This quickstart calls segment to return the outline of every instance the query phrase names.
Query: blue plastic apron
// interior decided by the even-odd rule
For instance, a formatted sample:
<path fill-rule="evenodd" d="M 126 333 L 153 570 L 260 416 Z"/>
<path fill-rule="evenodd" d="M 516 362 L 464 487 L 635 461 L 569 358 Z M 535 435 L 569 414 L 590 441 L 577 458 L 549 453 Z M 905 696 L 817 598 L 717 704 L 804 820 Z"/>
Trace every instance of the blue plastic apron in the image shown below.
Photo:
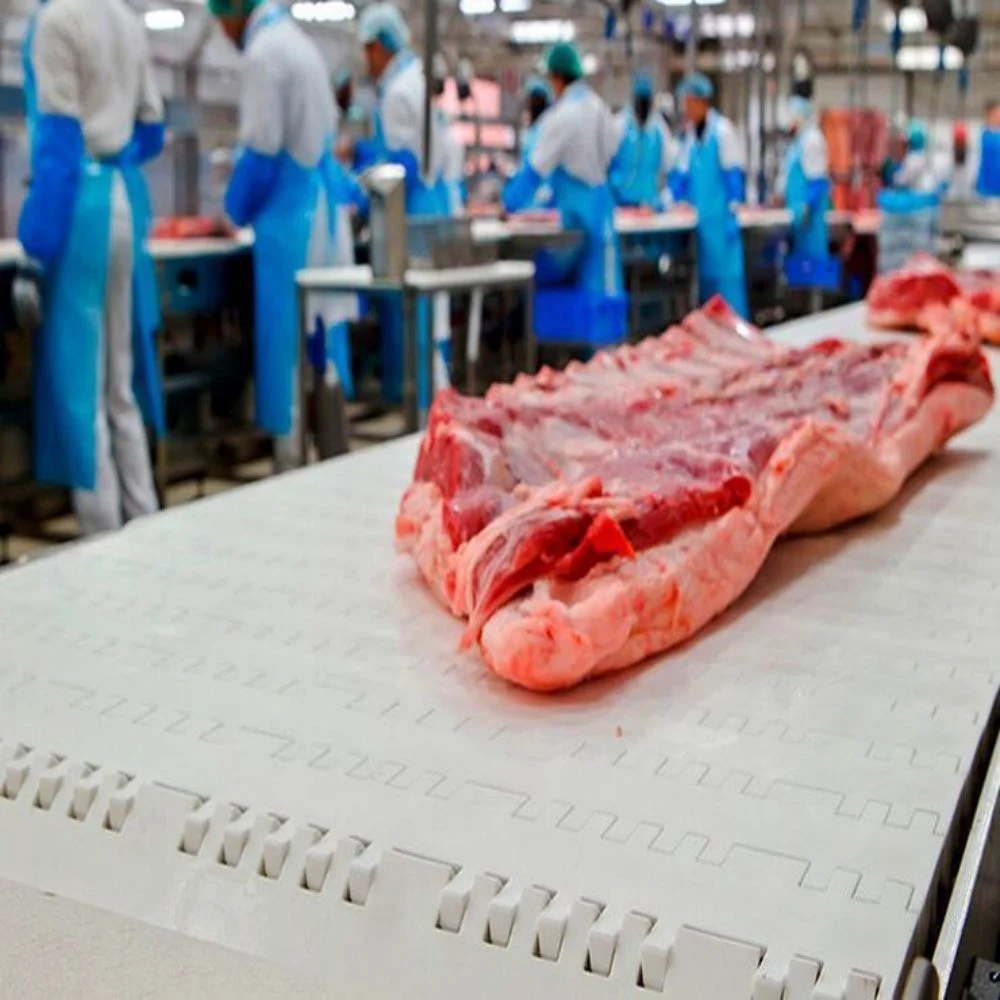
<path fill-rule="evenodd" d="M 793 234 L 793 249 L 796 255 L 802 255 L 813 259 L 826 258 L 829 252 L 829 236 L 826 214 L 829 200 L 827 196 L 816 210 L 808 210 L 810 181 L 805 174 L 802 163 L 803 138 L 799 135 L 788 150 L 788 169 L 786 185 L 786 204 L 794 214 Z"/>
<path fill-rule="evenodd" d="M 663 156 L 663 136 L 661 131 L 654 127 L 643 127 L 630 113 L 623 143 L 625 147 L 620 151 L 621 165 L 614 180 L 614 184 L 619 203 L 631 207 L 643 206 L 655 209 L 659 207 L 661 194 L 660 179 Z"/>
<path fill-rule="evenodd" d="M 255 239 L 253 249 L 255 321 L 255 417 L 257 425 L 274 436 L 286 436 L 292 432 L 293 403 L 298 376 L 300 337 L 295 275 L 306 266 L 310 239 L 321 183 L 319 167 L 306 168 L 300 165 L 285 151 L 279 154 L 277 174 L 269 199 L 253 221 Z M 248 46 L 257 33 L 288 15 L 286 9 L 271 5 L 245 33 L 244 45 Z"/>
<path fill-rule="evenodd" d="M 733 309 L 745 318 L 749 316 L 742 235 L 728 201 L 717 127 L 710 121 L 700 142 L 692 136 L 689 140 L 689 182 L 690 200 L 698 214 L 697 235 L 700 298 L 703 304 L 716 294 L 721 294 Z"/>
<path fill-rule="evenodd" d="M 981 197 L 1000 198 L 1000 129 L 994 128 L 985 128 L 982 135 L 980 164 L 977 180 L 977 192 Z"/>
<path fill-rule="evenodd" d="M 381 331 L 382 383 L 383 396 L 389 401 L 398 402 L 402 395 L 403 365 L 403 325 L 402 304 L 396 297 L 379 299 L 379 306 L 382 316 Z M 442 188 L 436 181 L 429 184 L 419 175 L 407 180 L 405 196 L 405 209 L 408 216 L 434 217 L 448 214 L 442 195 Z M 425 296 L 417 302 L 417 344 L 418 358 L 426 358 L 430 326 L 430 308 Z M 379 93 L 383 94 L 397 77 L 417 60 L 413 51 L 403 50 L 394 59 L 379 82 Z M 373 117 L 374 128 L 373 145 L 377 161 L 382 162 L 389 160 L 394 151 L 387 148 L 380 111 L 377 107 Z M 426 365 L 418 364 L 418 407 L 424 411 L 428 406 L 432 390 L 425 371 Z"/>
<path fill-rule="evenodd" d="M 87 160 L 83 166 L 68 239 L 59 260 L 48 268 L 44 279 L 44 320 L 34 347 L 34 447 L 35 477 L 40 481 L 69 488 L 92 489 L 96 486 L 96 423 L 99 361 L 110 240 L 112 183 L 117 169 L 122 173 L 131 208 L 133 245 L 132 313 L 133 389 L 144 420 L 160 436 L 166 427 L 155 339 L 160 320 L 155 271 L 145 245 L 151 214 L 147 187 L 140 168 L 123 154 L 102 164 Z M 24 91 L 30 142 L 37 116 L 36 78 L 31 55 L 37 15 L 31 19 L 24 43 Z"/>

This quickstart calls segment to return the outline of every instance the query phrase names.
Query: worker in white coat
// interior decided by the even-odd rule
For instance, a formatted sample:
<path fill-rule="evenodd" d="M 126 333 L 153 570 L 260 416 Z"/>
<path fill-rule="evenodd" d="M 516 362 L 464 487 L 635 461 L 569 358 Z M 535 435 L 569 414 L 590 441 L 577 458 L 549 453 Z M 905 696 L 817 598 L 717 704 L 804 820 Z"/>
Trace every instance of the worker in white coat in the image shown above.
<path fill-rule="evenodd" d="M 235 224 L 254 228 L 256 420 L 260 427 L 275 436 L 275 471 L 288 469 L 300 461 L 298 377 L 300 333 L 295 281 L 296 273 L 307 265 L 322 266 L 334 260 L 335 244 L 322 163 L 331 158 L 335 117 L 327 68 L 316 46 L 289 15 L 287 8 L 271 0 L 209 0 L 208 6 L 230 40 L 243 51 L 239 113 L 239 153 L 225 198 L 226 212 Z"/>
<path fill-rule="evenodd" d="M 691 74 L 682 81 L 677 94 L 684 107 L 686 126 L 679 140 L 678 153 L 670 178 L 671 191 L 676 201 L 692 204 L 698 214 L 697 237 L 700 299 L 703 303 L 716 294 L 722 295 L 736 312 L 749 318 L 743 243 L 738 214 L 739 205 L 744 200 L 745 178 L 742 151 L 735 129 L 729 121 L 710 106 L 715 93 L 711 81 L 702 74 Z"/>
<path fill-rule="evenodd" d="M 536 282 L 540 285 L 564 285 L 576 288 L 593 298 L 621 296 L 623 280 L 619 246 L 614 224 L 614 201 L 609 181 L 612 165 L 621 143 L 621 127 L 603 100 L 585 82 L 581 59 L 575 47 L 568 43 L 557 43 L 547 56 L 548 79 L 555 101 L 540 119 L 536 141 L 525 164 L 506 186 L 503 197 L 505 210 L 512 213 L 530 206 L 543 183 L 547 182 L 552 192 L 553 204 L 559 209 L 564 227 L 584 233 L 583 248 L 569 256 L 562 253 L 540 255 L 536 260 Z"/>
<path fill-rule="evenodd" d="M 928 149 L 928 140 L 927 129 L 923 122 L 915 120 L 910 123 L 908 133 L 908 151 L 892 180 L 893 187 L 919 194 L 933 194 L 938 190 L 939 184 Z"/>
<path fill-rule="evenodd" d="M 637 73 L 633 81 L 632 105 L 619 112 L 619 121 L 623 134 L 622 146 L 617 158 L 615 171 L 611 179 L 617 204 L 627 207 L 641 207 L 657 211 L 663 207 L 667 176 L 673 161 L 673 148 L 670 132 L 663 118 L 653 107 L 654 87 L 651 79 L 647 73 Z"/>
<path fill-rule="evenodd" d="M 816 124 L 812 103 L 804 98 L 795 95 L 788 102 L 789 125 L 793 138 L 784 159 L 778 179 L 777 193 L 793 216 L 792 240 L 794 253 L 815 259 L 828 257 L 829 252 L 829 237 L 826 214 L 830 206 L 830 188 L 828 150 L 824 135 Z"/>
<path fill-rule="evenodd" d="M 376 162 L 397 164 L 404 170 L 406 211 L 408 216 L 439 217 L 447 214 L 442 193 L 443 165 L 443 144 L 439 119 L 432 115 L 429 171 L 424 168 L 424 119 L 426 84 L 423 66 L 409 46 L 410 33 L 398 9 L 392 3 L 376 2 L 363 8 L 358 23 L 358 35 L 370 76 L 375 81 L 378 102 L 374 119 L 373 153 Z M 391 400 L 401 397 L 403 357 L 402 310 L 397 299 L 381 303 L 382 369 L 382 395 Z M 418 308 L 418 341 L 430 336 L 426 305 L 422 300 Z M 424 366 L 418 370 L 418 398 L 422 408 L 428 403 L 431 390 L 425 379 Z"/>
<path fill-rule="evenodd" d="M 118 528 L 125 521 L 157 510 L 157 501 L 143 417 L 158 432 L 163 430 L 163 408 L 153 339 L 158 322 L 155 276 L 144 246 L 149 219 L 149 201 L 140 166 L 160 153 L 164 142 L 163 109 L 142 24 L 124 0 L 54 0 L 40 10 L 33 30 L 25 82 L 27 103 L 32 122 L 32 177 L 17 231 L 27 255 L 42 268 L 44 317 L 35 346 L 34 444 L 37 479 L 70 488 L 81 530 L 87 534 Z"/>
<path fill-rule="evenodd" d="M 439 182 L 440 192 L 444 213 L 453 218 L 460 216 L 464 210 L 464 171 L 465 149 L 458 135 L 451 115 L 441 103 L 445 93 L 448 74 L 447 63 L 439 53 L 434 60 L 434 86 L 436 127 L 441 139 L 441 177 Z"/>

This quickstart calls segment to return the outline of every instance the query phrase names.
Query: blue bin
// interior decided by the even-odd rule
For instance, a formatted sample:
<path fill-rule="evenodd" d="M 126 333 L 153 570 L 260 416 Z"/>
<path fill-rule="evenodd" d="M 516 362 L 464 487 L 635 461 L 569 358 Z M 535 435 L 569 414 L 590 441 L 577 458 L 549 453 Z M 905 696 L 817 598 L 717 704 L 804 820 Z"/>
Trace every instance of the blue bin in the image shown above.
<path fill-rule="evenodd" d="M 786 281 L 790 288 L 820 289 L 832 292 L 840 291 L 842 272 L 841 260 L 828 255 L 821 257 L 802 254 L 792 254 L 786 258 L 784 268 Z"/>
<path fill-rule="evenodd" d="M 628 295 L 608 296 L 572 289 L 537 289 L 534 294 L 534 323 L 536 338 L 540 343 L 582 345 L 596 349 L 622 343 L 626 338 L 628 319 Z"/>

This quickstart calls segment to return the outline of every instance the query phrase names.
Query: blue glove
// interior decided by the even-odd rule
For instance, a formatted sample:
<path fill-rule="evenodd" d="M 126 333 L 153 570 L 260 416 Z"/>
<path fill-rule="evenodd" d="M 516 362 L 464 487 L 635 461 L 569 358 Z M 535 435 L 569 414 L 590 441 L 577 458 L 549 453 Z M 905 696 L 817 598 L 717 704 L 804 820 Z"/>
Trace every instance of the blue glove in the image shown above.
<path fill-rule="evenodd" d="M 726 200 L 728 204 L 741 204 L 745 202 L 745 190 L 746 184 L 744 172 L 738 168 L 733 168 L 724 172 L 724 184 Z"/>
<path fill-rule="evenodd" d="M 731 239 L 741 237 L 741 229 L 738 216 L 734 210 L 728 210 L 727 215 L 725 229 L 726 236 Z"/>
<path fill-rule="evenodd" d="M 80 124 L 76 119 L 58 115 L 42 115 L 38 119 L 35 131 L 32 158 L 32 180 L 18 222 L 18 237 L 28 255 L 47 265 L 55 261 L 63 250 L 70 231 L 84 155 L 84 140 Z"/>
<path fill-rule="evenodd" d="M 525 209 L 531 205 L 536 194 L 544 179 L 526 162 L 522 167 L 508 182 L 504 189 L 502 198 L 505 211 L 512 213 Z"/>
<path fill-rule="evenodd" d="M 135 149 L 137 164 L 144 164 L 156 158 L 162 152 L 165 142 L 165 126 L 163 122 L 136 122 L 131 142 Z"/>
<path fill-rule="evenodd" d="M 815 212 L 821 209 L 829 195 L 830 187 L 830 183 L 828 179 L 824 178 L 816 178 L 807 182 L 807 192 L 806 203 L 809 210 Z"/>
<path fill-rule="evenodd" d="M 676 203 L 684 203 L 689 202 L 689 174 L 678 170 L 671 170 L 668 176 L 668 187 L 673 198 Z"/>
<path fill-rule="evenodd" d="M 405 173 L 405 188 L 407 193 L 412 193 L 420 179 L 420 168 L 416 154 L 411 150 L 388 150 L 387 155 L 387 162 L 401 166 Z"/>
<path fill-rule="evenodd" d="M 265 155 L 247 148 L 238 158 L 225 195 L 224 206 L 226 213 L 235 225 L 241 227 L 250 224 L 259 213 L 270 197 L 276 181 L 279 165 L 278 157 Z"/>

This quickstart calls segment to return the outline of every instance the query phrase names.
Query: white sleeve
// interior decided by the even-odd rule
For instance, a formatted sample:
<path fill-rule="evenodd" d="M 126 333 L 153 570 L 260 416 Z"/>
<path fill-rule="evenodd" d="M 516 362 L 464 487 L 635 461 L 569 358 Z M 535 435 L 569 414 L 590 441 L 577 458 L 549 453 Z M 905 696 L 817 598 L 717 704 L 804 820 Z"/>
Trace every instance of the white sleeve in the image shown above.
<path fill-rule="evenodd" d="M 567 142 L 570 137 L 567 127 L 571 122 L 571 117 L 563 113 L 563 108 L 551 107 L 538 121 L 538 129 L 536 141 L 530 156 L 529 165 L 539 176 L 548 177 L 563 160 Z"/>
<path fill-rule="evenodd" d="M 279 85 L 275 75 L 274 62 L 258 51 L 248 50 L 243 61 L 241 77 L 239 142 L 242 147 L 267 156 L 274 156 L 284 148 L 284 118 Z"/>
<path fill-rule="evenodd" d="M 802 158 L 802 168 L 807 179 L 811 180 L 822 179 L 828 175 L 828 160 L 827 143 L 822 133 L 817 129 L 810 129 L 803 139 Z"/>
<path fill-rule="evenodd" d="M 671 168 L 681 174 L 687 174 L 689 171 L 690 157 L 690 138 L 687 132 L 683 132 L 677 139 L 674 150 L 674 158 Z"/>
<path fill-rule="evenodd" d="M 163 122 L 164 117 L 164 104 L 156 78 L 156 74 L 145 35 L 145 28 L 136 17 L 136 37 L 141 59 L 141 74 L 139 99 L 136 115 L 136 121 L 147 124 Z"/>
<path fill-rule="evenodd" d="M 52 114 L 80 120 L 82 116 L 81 97 L 81 88 L 72 34 L 57 20 L 59 7 L 45 7 L 39 12 L 36 32 L 33 44 L 33 57 L 36 73 L 39 112 L 43 114 Z"/>
<path fill-rule="evenodd" d="M 674 139 L 670 130 L 665 123 L 661 122 L 660 127 L 660 131 L 662 139 L 661 164 L 661 169 L 664 175 L 668 175 L 673 168 L 676 158 L 675 146 Z"/>
<path fill-rule="evenodd" d="M 388 89 L 383 99 L 381 110 L 381 121 L 387 149 L 395 151 L 409 151 L 420 157 L 422 146 L 422 95 L 410 94 L 398 86 L 394 86 Z M 440 149 L 442 131 L 439 122 L 432 122 L 432 127 L 435 133 L 433 137 Z"/>
<path fill-rule="evenodd" d="M 745 165 L 742 146 L 735 128 L 729 120 L 720 116 L 717 124 L 719 143 L 720 165 L 723 170 L 744 169 Z"/>

